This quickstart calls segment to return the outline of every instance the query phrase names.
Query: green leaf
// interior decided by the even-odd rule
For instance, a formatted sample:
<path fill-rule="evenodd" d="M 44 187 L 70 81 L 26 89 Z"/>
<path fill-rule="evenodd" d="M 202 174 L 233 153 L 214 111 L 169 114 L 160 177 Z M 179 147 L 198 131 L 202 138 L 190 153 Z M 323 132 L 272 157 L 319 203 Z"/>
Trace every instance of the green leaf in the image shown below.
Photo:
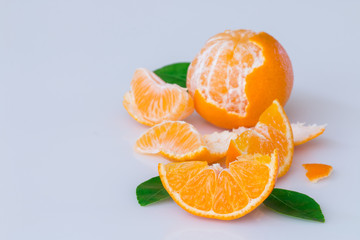
<path fill-rule="evenodd" d="M 300 218 L 321 222 L 325 222 L 325 219 L 322 213 L 321 209 L 319 205 L 315 200 L 308 196 L 304 194 L 297 192 L 283 189 L 279 189 L 275 188 L 267 199 L 263 203 L 268 207 L 280 213 Z"/>
<path fill-rule="evenodd" d="M 171 197 L 169 195 L 163 186 L 162 184 L 159 176 L 156 177 L 152 178 L 140 184 L 136 189 L 136 193 L 138 202 L 141 206 L 145 206 Z"/>
<path fill-rule="evenodd" d="M 315 200 L 308 196 L 304 194 L 293 191 L 282 189 L 274 188 L 272 192 L 269 196 L 263 203 L 268 207 L 280 213 L 291 216 L 321 222 L 325 222 L 325 220 L 319 205 Z M 171 198 L 163 186 L 161 182 L 160 177 L 154 177 L 143 183 L 138 186 L 136 190 L 137 198 L 140 205 L 143 206 L 166 199 Z"/>
<path fill-rule="evenodd" d="M 181 63 L 176 63 L 168 65 L 154 71 L 154 73 L 167 83 L 176 84 L 182 87 L 186 88 L 186 81 L 187 71 L 190 64 L 191 63 L 185 62 Z"/>

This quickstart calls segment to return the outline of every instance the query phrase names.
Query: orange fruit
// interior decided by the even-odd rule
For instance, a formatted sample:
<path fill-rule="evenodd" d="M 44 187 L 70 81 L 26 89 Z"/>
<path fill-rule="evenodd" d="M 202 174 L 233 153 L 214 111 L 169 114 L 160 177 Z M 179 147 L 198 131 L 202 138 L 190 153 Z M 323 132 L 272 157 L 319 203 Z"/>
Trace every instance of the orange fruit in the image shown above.
<path fill-rule="evenodd" d="M 272 191 L 274 187 L 278 170 L 278 157 L 276 151 L 270 156 L 257 154 L 243 155 L 231 163 L 227 169 L 222 168 L 218 163 L 210 166 L 205 161 L 194 161 L 179 163 L 159 164 L 158 169 L 161 180 L 164 187 L 176 203 L 185 210 L 195 215 L 210 218 L 214 218 L 224 220 L 229 220 L 241 217 L 252 211 L 266 199 Z"/>
<path fill-rule="evenodd" d="M 266 154 L 271 154 L 276 149 L 278 149 L 279 155 L 279 173 L 278 177 L 284 176 L 291 166 L 294 149 L 294 145 L 292 132 L 290 124 L 285 112 L 279 102 L 276 99 L 261 115 L 258 122 L 254 128 L 244 131 L 235 139 L 231 140 L 226 159 L 226 163 L 227 165 L 238 157 L 244 154 L 251 154 L 255 153 Z"/>
<path fill-rule="evenodd" d="M 192 98 L 185 89 L 175 84 L 170 84 L 166 83 L 155 74 L 149 70 L 141 68 L 136 70 L 131 83 L 131 90 L 124 95 L 123 105 L 130 115 L 137 121 L 145 125 L 152 126 L 166 120 L 180 120 L 184 119 L 194 111 L 194 106 Z"/>
<path fill-rule="evenodd" d="M 192 62 L 188 70 L 187 81 L 187 87 L 190 93 L 194 98 L 195 109 L 205 119 L 216 126 L 230 129 L 242 126 L 250 127 L 254 126 L 257 122 L 261 113 L 271 104 L 273 100 L 278 99 L 281 105 L 285 105 L 290 95 L 293 84 L 293 72 L 290 60 L 285 50 L 276 39 L 264 32 L 257 33 L 249 30 L 228 30 L 211 37 Z"/>
<path fill-rule="evenodd" d="M 312 182 L 316 183 L 317 182 L 321 179 L 328 177 L 331 173 L 332 172 L 332 168 L 330 165 L 322 164 L 303 164 L 303 166 L 307 171 L 306 175 L 308 179 Z"/>
<path fill-rule="evenodd" d="M 325 130 L 326 125 L 315 125 L 317 124 L 310 125 L 306 125 L 303 123 L 294 123 L 296 124 L 291 124 L 292 129 L 294 138 L 294 142 L 295 146 L 297 146 L 305 143 L 321 135 Z"/>

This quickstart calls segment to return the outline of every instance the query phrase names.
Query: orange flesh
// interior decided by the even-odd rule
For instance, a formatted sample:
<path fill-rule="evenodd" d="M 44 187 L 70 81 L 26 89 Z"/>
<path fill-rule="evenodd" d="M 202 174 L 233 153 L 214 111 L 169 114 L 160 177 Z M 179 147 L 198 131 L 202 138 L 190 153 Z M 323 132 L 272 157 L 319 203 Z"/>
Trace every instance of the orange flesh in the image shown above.
<path fill-rule="evenodd" d="M 138 151 L 142 153 L 155 154 L 159 153 L 172 160 L 179 161 L 202 159 L 209 156 L 209 153 L 200 135 L 193 126 L 187 123 L 179 121 L 166 121 L 151 128 L 138 139 L 135 146 Z"/>
<path fill-rule="evenodd" d="M 207 163 L 203 161 L 199 161 L 197 162 L 184 162 L 180 164 L 181 163 L 170 163 L 165 165 L 166 176 L 171 187 L 174 191 L 179 191 L 184 185 L 186 183 L 195 176 L 203 169 L 207 167 Z"/>
<path fill-rule="evenodd" d="M 216 175 L 214 171 L 210 169 L 205 169 L 195 176 L 188 181 L 188 182 L 179 192 L 183 201 L 187 204 L 197 209 L 205 211 L 209 211 L 212 207 L 212 197 L 214 194 L 216 186 Z"/>
<path fill-rule="evenodd" d="M 244 117 L 246 108 L 248 101 L 245 92 L 245 78 L 255 68 L 262 65 L 263 61 L 260 47 L 248 40 L 255 35 L 255 32 L 244 30 L 226 31 L 217 35 L 210 39 L 203 49 L 193 62 L 189 70 L 189 74 L 190 78 L 188 88 L 190 93 L 194 95 L 196 89 L 205 97 L 206 101 L 213 103 L 227 111 L 236 113 Z"/>
<path fill-rule="evenodd" d="M 223 171 L 218 175 L 216 191 L 213 196 L 213 204 L 212 208 L 214 212 L 221 214 L 232 213 L 230 212 L 238 211 L 246 206 L 249 202 L 249 197 L 245 193 L 241 187 L 232 174 L 227 171 Z"/>
<path fill-rule="evenodd" d="M 131 87 L 134 96 L 142 96 L 135 98 L 135 103 L 139 111 L 143 113 L 144 118 L 150 121 L 157 121 L 158 117 L 162 119 L 167 117 L 171 111 L 172 106 L 175 106 L 181 103 L 183 97 L 177 98 L 172 97 L 174 89 L 166 87 L 166 83 L 159 78 L 153 73 L 149 71 L 144 71 L 139 75 L 137 80 L 132 82 Z M 150 91 L 159 98 L 155 103 L 153 100 L 152 102 L 148 95 Z M 157 104 L 161 102 L 162 104 Z M 151 79 L 151 81 L 148 80 Z M 151 111 L 148 110 L 151 109 Z"/>
<path fill-rule="evenodd" d="M 180 120 L 185 118 L 193 112 L 194 108 L 192 99 L 185 89 L 173 84 L 168 84 L 166 83 L 151 71 L 144 69 L 137 69 L 133 77 L 131 84 L 131 91 L 125 94 L 123 102 L 124 106 L 131 116 L 141 123 L 147 125 L 152 126 L 165 120 Z"/>
<path fill-rule="evenodd" d="M 236 159 L 239 155 L 246 154 L 260 153 L 261 154 L 270 154 L 277 148 L 279 155 L 279 177 L 285 175 L 291 165 L 294 148 L 293 138 L 290 124 L 284 111 L 278 102 L 274 101 L 272 105 L 263 112 L 255 128 L 247 130 L 242 133 L 235 139 L 231 140 L 226 159 L 226 164 L 228 164 Z"/>
<path fill-rule="evenodd" d="M 307 171 L 306 175 L 308 179 L 312 182 L 316 182 L 321 179 L 328 177 L 331 173 L 332 172 L 332 168 L 330 165 L 322 164 L 303 164 L 303 166 Z"/>
<path fill-rule="evenodd" d="M 278 167 L 278 162 L 277 155 L 275 152 L 272 157 L 265 155 L 256 154 L 252 155 L 245 155 L 241 158 L 231 163 L 228 169 L 221 168 L 218 164 L 208 166 L 206 162 L 197 162 L 195 161 L 183 163 L 159 164 L 159 174 L 164 186 L 175 201 L 187 211 L 199 216 L 228 220 L 240 217 L 255 209 L 271 192 L 274 186 Z"/>
<path fill-rule="evenodd" d="M 234 30 L 218 34 L 208 40 L 206 44 L 192 62 L 189 68 L 187 78 L 187 85 L 189 92 L 193 97 L 196 111 L 206 120 L 219 127 L 231 129 L 242 126 L 249 127 L 253 127 L 258 120 L 261 113 L 270 105 L 273 100 L 278 99 L 281 105 L 285 105 L 290 95 L 293 84 L 293 74 L 291 62 L 285 50 L 278 41 L 268 34 L 263 32 L 257 33 L 246 30 Z"/>
<path fill-rule="evenodd" d="M 169 159 L 175 161 L 187 161 L 202 160 L 211 163 L 224 158 L 229 145 L 230 140 L 236 136 L 236 133 L 225 132 L 212 134 L 201 136 L 199 132 L 191 124 L 181 121 L 166 121 L 156 125 L 146 131 L 137 141 L 135 145 L 135 149 L 144 154 L 160 154 Z"/>

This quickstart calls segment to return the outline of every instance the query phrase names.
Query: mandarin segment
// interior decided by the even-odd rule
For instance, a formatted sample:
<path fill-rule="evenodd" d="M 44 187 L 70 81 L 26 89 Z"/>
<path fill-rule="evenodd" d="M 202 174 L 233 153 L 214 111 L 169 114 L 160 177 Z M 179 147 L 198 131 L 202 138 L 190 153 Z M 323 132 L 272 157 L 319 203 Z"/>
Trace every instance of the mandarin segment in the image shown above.
<path fill-rule="evenodd" d="M 271 154 L 276 148 L 279 155 L 279 173 L 278 177 L 281 177 L 286 174 L 290 167 L 292 162 L 294 147 L 293 137 L 290 123 L 282 107 L 276 99 L 272 105 L 268 107 L 260 117 L 259 121 L 254 128 L 252 128 L 243 132 L 235 139 L 231 140 L 227 154 L 226 161 L 227 166 L 239 156 L 243 154 L 252 154 L 256 153 L 267 154 Z"/>
<path fill-rule="evenodd" d="M 130 115 L 137 121 L 148 126 L 152 126 L 166 120 L 180 120 L 184 119 L 192 113 L 194 109 L 194 104 L 192 99 L 185 89 L 175 84 L 170 84 L 166 83 L 151 71 L 142 68 L 135 71 L 131 84 L 131 90 L 124 95 L 123 105 Z"/>
<path fill-rule="evenodd" d="M 272 152 L 274 149 L 271 142 L 263 135 L 256 131 L 250 129 L 250 130 L 245 131 L 236 138 L 232 140 L 231 140 L 228 151 L 226 157 L 226 164 L 228 167 L 230 163 L 236 159 L 239 155 L 246 154 L 252 154 L 256 153 L 267 154 L 268 152 Z"/>
<path fill-rule="evenodd" d="M 229 169 L 223 169 L 218 163 L 210 166 L 200 165 L 199 162 L 187 162 L 187 169 L 192 172 L 193 177 L 188 179 L 189 174 L 183 171 L 184 167 L 177 167 L 183 163 L 159 164 L 159 174 L 163 185 L 167 191 L 176 203 L 185 210 L 197 216 L 227 220 L 235 219 L 243 216 L 255 209 L 259 205 L 268 197 L 274 187 L 278 170 L 278 155 L 275 150 L 271 156 L 257 154 L 245 155 L 241 156 L 231 164 Z M 172 177 L 168 177 L 168 172 L 171 172 Z M 197 169 L 195 172 L 189 169 Z M 188 167 L 193 164 L 194 168 Z M 244 176 L 247 174 L 252 176 Z M 182 175 L 176 177 L 174 175 Z"/>
<path fill-rule="evenodd" d="M 243 190 L 238 183 L 234 178 L 228 171 L 225 170 L 220 172 L 217 181 L 217 186 L 216 191 L 214 197 L 213 212 L 221 214 L 226 214 L 243 209 L 249 202 L 249 197 L 245 194 Z"/>
<path fill-rule="evenodd" d="M 207 166 L 207 162 L 203 161 L 198 161 L 200 162 L 190 162 L 192 163 L 184 162 L 179 164 L 175 163 L 170 163 L 166 165 L 165 164 L 166 176 L 167 178 L 171 188 L 177 191 L 184 187 L 185 184 Z"/>
<path fill-rule="evenodd" d="M 230 164 L 230 170 L 237 179 L 245 188 L 246 194 L 251 198 L 257 198 L 264 190 L 268 180 L 270 173 L 269 168 L 263 164 L 255 163 L 252 161 L 237 161 Z M 251 174 L 255 172 L 259 174 Z"/>
<path fill-rule="evenodd" d="M 289 131 L 291 127 L 289 123 L 289 121 L 286 115 L 284 110 L 280 104 L 279 101 L 274 101 L 260 116 L 257 126 L 257 128 L 260 128 L 261 124 L 262 124 L 268 127 L 271 127 L 283 133 L 283 134 L 287 134 Z"/>
<path fill-rule="evenodd" d="M 205 169 L 188 181 L 188 182 L 179 192 L 182 201 L 186 204 L 195 208 L 199 210 L 206 211 L 210 211 L 213 204 L 212 197 L 214 194 L 216 186 L 216 176 L 215 172 L 211 169 Z"/>
<path fill-rule="evenodd" d="M 156 125 L 149 129 L 136 141 L 135 148 L 139 152 L 147 154 L 160 154 L 169 159 L 175 161 L 202 160 L 210 159 L 211 156 L 200 135 L 192 125 L 181 121 L 166 121 L 157 125 Z"/>
<path fill-rule="evenodd" d="M 206 161 L 210 163 L 218 161 L 225 157 L 229 145 L 230 139 L 234 139 L 237 135 L 236 133 L 228 132 L 214 133 L 202 136 L 200 134 L 194 127 L 194 126 L 188 123 L 180 121 L 166 121 L 156 125 L 149 129 L 136 140 L 135 149 L 139 152 L 145 154 L 159 154 L 168 159 L 174 161 L 193 161 L 197 160 Z"/>

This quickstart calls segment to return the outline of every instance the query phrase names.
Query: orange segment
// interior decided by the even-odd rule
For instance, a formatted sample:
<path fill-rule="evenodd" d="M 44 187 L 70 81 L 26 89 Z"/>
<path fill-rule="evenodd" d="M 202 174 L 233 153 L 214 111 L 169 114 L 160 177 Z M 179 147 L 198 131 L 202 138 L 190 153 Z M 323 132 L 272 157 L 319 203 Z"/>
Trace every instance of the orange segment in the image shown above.
<path fill-rule="evenodd" d="M 242 126 L 251 127 L 255 125 L 261 113 L 270 105 L 273 100 L 278 99 L 281 104 L 285 105 L 290 95 L 293 84 L 293 72 L 290 60 L 285 50 L 278 41 L 268 34 L 263 32 L 258 33 L 248 30 L 228 30 L 211 37 L 192 62 L 189 68 L 187 76 L 187 85 L 189 92 L 194 98 L 195 108 L 200 115 L 210 122 L 217 126 L 230 129 Z"/>
<path fill-rule="evenodd" d="M 133 77 L 131 84 L 131 90 L 125 94 L 123 104 L 128 113 L 137 121 L 148 126 L 152 126 L 166 120 L 180 120 L 184 119 L 192 113 L 194 109 L 194 105 L 192 99 L 185 89 L 175 84 L 167 84 L 165 82 L 152 72 L 146 69 L 137 69 Z"/>
<path fill-rule="evenodd" d="M 231 140 L 227 154 L 226 161 L 227 165 L 234 160 L 240 155 L 257 153 L 266 154 L 270 154 L 277 148 L 279 155 L 279 177 L 280 177 L 286 174 L 290 167 L 292 162 L 294 147 L 293 137 L 291 127 L 288 119 L 283 108 L 276 99 L 263 113 L 260 117 L 258 122 L 254 128 L 244 131 L 235 139 Z"/>
<path fill-rule="evenodd" d="M 267 183 L 267 179 L 262 176 L 267 176 L 270 174 L 270 170 L 267 166 L 271 160 L 268 158 L 262 158 L 262 155 L 249 156 L 257 158 L 255 162 L 250 160 L 248 155 L 244 155 L 243 160 L 248 159 L 248 161 L 236 161 L 231 164 L 232 168 L 232 172 L 235 177 L 241 182 L 247 195 L 251 198 L 255 198 L 259 197 L 265 188 Z M 256 173 L 258 174 L 251 174 Z"/>
<path fill-rule="evenodd" d="M 209 169 L 204 169 L 199 173 L 188 181 L 183 188 L 179 190 L 178 194 L 181 195 L 181 198 L 184 203 L 193 207 L 199 210 L 206 211 L 210 211 L 212 206 L 212 195 L 214 195 L 216 186 L 216 174 L 213 170 Z"/>
<path fill-rule="evenodd" d="M 332 170 L 332 166 L 324 164 L 303 164 L 303 166 L 307 171 L 306 175 L 308 179 L 312 182 L 316 183 L 317 182 L 321 179 L 328 177 L 331 174 Z"/>
<path fill-rule="evenodd" d="M 238 134 L 232 132 L 226 131 L 219 133 L 214 133 L 202 136 L 200 134 L 191 124 L 180 121 L 165 121 L 165 122 L 155 125 L 144 133 L 137 141 L 134 148 L 141 153 L 150 154 L 160 154 L 169 159 L 169 160 L 178 161 L 202 160 L 211 163 L 219 160 L 225 158 L 230 141 L 230 140 L 235 138 Z"/>
<path fill-rule="evenodd" d="M 206 162 L 193 161 L 184 163 L 159 164 L 158 170 L 163 185 L 176 203 L 185 210 L 197 216 L 227 220 L 235 219 L 243 216 L 252 211 L 266 199 L 274 187 L 278 170 L 278 155 L 276 150 L 271 156 L 267 155 L 253 154 L 241 156 L 231 163 L 227 169 L 222 168 L 219 164 L 208 166 Z"/>
<path fill-rule="evenodd" d="M 209 152 L 197 130 L 190 124 L 180 121 L 166 121 L 154 126 L 148 130 L 136 141 L 135 148 L 138 152 L 149 154 L 160 154 L 169 159 L 175 161 L 202 160 L 206 160 L 210 158 Z"/>
<path fill-rule="evenodd" d="M 193 161 L 192 162 L 172 163 L 166 164 L 165 167 L 165 171 L 167 172 L 167 176 L 171 188 L 177 191 L 184 187 L 185 184 L 202 170 L 208 166 L 206 161 Z"/>
<path fill-rule="evenodd" d="M 234 213 L 232 212 L 237 212 L 244 208 L 248 205 L 250 200 L 249 198 L 234 177 L 233 174 L 227 171 L 221 171 L 218 176 L 217 186 L 216 191 L 214 195 L 213 210 L 216 213 L 224 215 Z"/>
<path fill-rule="evenodd" d="M 306 125 L 303 123 L 294 123 L 296 124 L 291 124 L 291 125 L 293 132 L 294 138 L 294 142 L 295 146 L 297 146 L 305 143 L 321 135 L 325 130 L 326 125 L 315 125 L 317 124 L 310 125 Z"/>

